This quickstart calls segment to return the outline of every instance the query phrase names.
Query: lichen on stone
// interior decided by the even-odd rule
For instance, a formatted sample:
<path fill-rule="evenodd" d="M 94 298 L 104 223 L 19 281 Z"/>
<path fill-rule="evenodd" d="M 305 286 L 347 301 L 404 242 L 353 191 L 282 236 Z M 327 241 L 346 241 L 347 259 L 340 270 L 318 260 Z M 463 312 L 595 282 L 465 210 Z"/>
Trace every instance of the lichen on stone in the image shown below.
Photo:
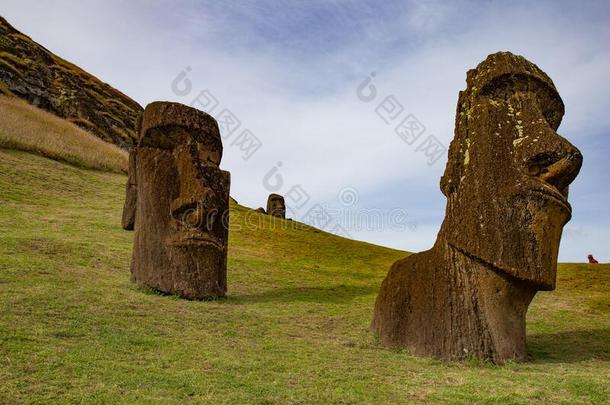
<path fill-rule="evenodd" d="M 514 140 L 513 141 L 513 146 L 517 146 L 526 139 L 529 137 L 527 136 L 523 137 L 521 137 Z M 522 132 L 519 133 L 522 134 Z"/>

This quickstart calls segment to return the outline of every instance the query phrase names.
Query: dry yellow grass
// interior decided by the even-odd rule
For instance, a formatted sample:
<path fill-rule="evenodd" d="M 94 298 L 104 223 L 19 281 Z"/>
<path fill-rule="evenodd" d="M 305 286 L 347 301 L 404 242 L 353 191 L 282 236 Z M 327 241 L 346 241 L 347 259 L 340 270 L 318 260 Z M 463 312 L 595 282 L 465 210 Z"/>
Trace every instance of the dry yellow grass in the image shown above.
<path fill-rule="evenodd" d="M 128 153 L 114 145 L 101 140 L 90 133 L 65 120 L 31 105 L 17 98 L 12 97 L 0 96 L 0 147 L 33 152 L 55 160 L 64 161 L 71 164 L 87 168 L 115 172 L 126 172 L 128 165 Z"/>

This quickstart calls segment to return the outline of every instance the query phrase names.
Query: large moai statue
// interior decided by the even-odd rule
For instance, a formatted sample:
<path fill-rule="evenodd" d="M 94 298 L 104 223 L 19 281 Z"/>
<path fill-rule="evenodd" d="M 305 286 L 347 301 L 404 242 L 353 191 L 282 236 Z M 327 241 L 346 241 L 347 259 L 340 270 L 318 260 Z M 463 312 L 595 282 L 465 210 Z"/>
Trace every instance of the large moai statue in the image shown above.
<path fill-rule="evenodd" d="M 525 318 L 528 307 L 536 292 L 555 289 L 558 251 L 563 226 L 571 217 L 571 207 L 567 200 L 568 186 L 576 177 L 582 164 L 582 155 L 574 146 L 556 132 L 564 113 L 564 105 L 551 79 L 535 65 L 520 56 L 502 52 L 491 55 L 475 69 L 468 72 L 466 90 L 460 92 L 457 109 L 455 135 L 450 147 L 448 163 L 441 181 L 441 190 L 448 199 L 445 218 L 432 250 L 409 256 L 394 263 L 382 284 L 375 306 L 372 327 L 385 345 L 406 348 L 415 354 L 448 359 L 458 359 L 470 356 L 501 362 L 511 359 L 522 360 L 526 358 Z"/>
<path fill-rule="evenodd" d="M 278 194 L 273 193 L 269 195 L 267 203 L 267 208 L 266 213 L 269 215 L 280 218 L 285 219 L 286 215 L 286 209 L 284 197 Z"/>
<path fill-rule="evenodd" d="M 127 186 L 127 195 L 123 215 L 123 227 L 128 230 L 135 229 L 131 268 L 132 280 L 139 284 L 167 293 L 175 294 L 190 299 L 205 299 L 225 296 L 227 288 L 226 274 L 227 260 L 230 173 L 219 168 L 223 149 L 217 122 L 206 113 L 180 104 L 167 102 L 155 102 L 148 105 L 142 114 L 139 125 L 139 141 L 136 148 L 131 152 Z"/>

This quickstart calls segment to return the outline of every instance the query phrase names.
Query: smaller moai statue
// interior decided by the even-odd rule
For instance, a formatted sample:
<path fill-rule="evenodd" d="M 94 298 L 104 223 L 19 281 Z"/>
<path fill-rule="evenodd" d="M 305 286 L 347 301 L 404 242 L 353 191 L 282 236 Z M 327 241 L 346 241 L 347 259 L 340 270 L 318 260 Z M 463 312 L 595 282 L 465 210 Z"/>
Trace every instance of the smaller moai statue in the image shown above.
<path fill-rule="evenodd" d="M 286 208 L 285 204 L 284 197 L 278 194 L 273 193 L 269 195 L 267 203 L 267 211 L 266 209 L 267 214 L 276 217 L 280 218 L 285 219 L 286 215 Z"/>

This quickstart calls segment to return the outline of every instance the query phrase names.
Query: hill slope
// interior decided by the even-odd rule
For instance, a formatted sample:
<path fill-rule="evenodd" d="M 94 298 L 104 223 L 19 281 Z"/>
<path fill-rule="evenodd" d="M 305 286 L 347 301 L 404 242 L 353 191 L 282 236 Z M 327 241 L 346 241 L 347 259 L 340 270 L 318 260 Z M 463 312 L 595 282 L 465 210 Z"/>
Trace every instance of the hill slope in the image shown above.
<path fill-rule="evenodd" d="M 610 359 L 610 267 L 604 264 L 591 269 L 584 265 L 560 265 L 557 292 L 537 294 L 528 316 L 528 345 L 533 362 L 499 367 L 477 362 L 446 364 L 383 348 L 368 330 L 375 294 L 390 264 L 405 253 L 347 240 L 296 223 L 297 229 L 270 229 L 286 222 L 257 214 L 256 227 L 246 224 L 248 209 L 232 204 L 229 262 L 229 298 L 212 302 L 190 302 L 140 289 L 128 281 L 132 234 L 119 228 L 126 176 L 81 169 L 22 152 L 0 150 L 0 402 L 48 402 L 52 400 L 109 402 L 156 401 L 167 403 L 189 400 L 220 403 L 251 402 L 383 403 L 388 402 L 436 401 L 523 403 L 531 400 L 558 403 L 603 403 L 609 401 Z"/>
<path fill-rule="evenodd" d="M 76 66 L 54 54 L 14 28 L 0 15 L 0 94 L 13 95 L 23 99 L 60 117 L 64 118 L 93 133 L 102 139 L 124 148 L 130 147 L 136 138 L 135 129 L 136 120 L 143 107 L 119 91 Z"/>
<path fill-rule="evenodd" d="M 128 156 L 127 152 L 112 144 L 104 141 L 71 123 L 52 114 L 35 107 L 20 99 L 0 95 L 0 147 L 29 151 L 54 159 L 82 167 L 101 170 L 127 173 L 128 163 Z"/>

